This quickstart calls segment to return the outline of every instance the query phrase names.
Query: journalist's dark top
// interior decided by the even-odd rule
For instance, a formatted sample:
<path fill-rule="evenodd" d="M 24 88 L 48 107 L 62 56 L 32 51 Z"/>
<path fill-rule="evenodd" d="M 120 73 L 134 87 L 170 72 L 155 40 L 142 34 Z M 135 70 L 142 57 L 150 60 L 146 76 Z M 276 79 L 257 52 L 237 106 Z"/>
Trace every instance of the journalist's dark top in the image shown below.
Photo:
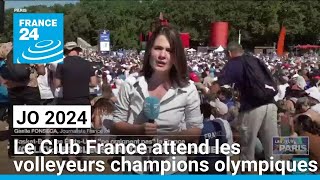
<path fill-rule="evenodd" d="M 239 111 L 242 112 L 251 110 L 257 107 L 260 107 L 256 104 L 258 104 L 262 105 L 274 102 L 271 99 L 270 102 L 264 102 L 252 104 L 249 102 L 252 101 L 252 97 L 250 97 L 250 94 L 246 93 L 245 88 L 245 81 L 244 68 L 245 68 L 244 64 L 244 60 L 242 56 L 238 56 L 240 57 L 235 57 L 229 60 L 222 71 L 222 72 L 218 79 L 218 83 L 221 85 L 225 85 L 226 84 L 230 85 L 234 84 L 235 89 L 237 89 L 240 93 L 240 102 L 241 106 Z M 247 55 L 246 58 L 248 57 Z"/>

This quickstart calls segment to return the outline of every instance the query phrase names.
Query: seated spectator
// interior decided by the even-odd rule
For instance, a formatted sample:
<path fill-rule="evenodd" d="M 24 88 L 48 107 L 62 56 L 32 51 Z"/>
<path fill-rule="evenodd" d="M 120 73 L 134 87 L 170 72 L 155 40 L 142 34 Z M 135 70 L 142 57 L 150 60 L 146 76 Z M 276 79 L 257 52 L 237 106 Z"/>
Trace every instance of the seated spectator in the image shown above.
<path fill-rule="evenodd" d="M 312 121 L 319 125 L 320 127 L 320 114 L 313 110 L 312 110 L 307 97 L 303 97 L 305 98 L 299 98 L 296 105 L 296 118 L 301 115 L 306 115 L 310 117 Z"/>
<path fill-rule="evenodd" d="M 240 105 L 233 97 L 233 91 L 230 86 L 229 88 L 221 87 L 221 89 L 219 93 L 218 94 L 219 100 L 227 105 L 228 109 L 228 112 L 226 116 L 225 115 L 226 120 L 230 123 L 236 120 L 239 114 L 239 111 Z"/>
<path fill-rule="evenodd" d="M 275 97 L 275 99 L 274 97 L 275 101 L 282 100 L 285 98 L 286 90 L 289 86 L 288 82 L 288 78 L 285 76 L 281 77 L 280 76 L 279 81 L 280 85 L 278 85 L 278 93 Z"/>
<path fill-rule="evenodd" d="M 115 104 L 108 99 L 106 98 L 99 98 L 101 99 L 97 100 L 93 106 L 93 110 L 92 119 L 93 128 L 103 130 L 100 132 L 105 133 L 110 133 L 110 129 L 112 121 L 112 114 L 115 108 L 114 105 Z"/>
<path fill-rule="evenodd" d="M 309 156 L 310 160 L 316 160 L 314 161 L 320 162 L 320 143 L 319 145 L 320 139 L 320 129 L 319 125 L 314 122 L 310 116 L 304 114 L 297 116 L 297 117 L 294 122 L 294 125 L 296 133 L 300 136 L 307 136 L 309 139 Z M 318 162 L 318 169 L 320 169 L 320 165 Z"/>
<path fill-rule="evenodd" d="M 231 130 L 230 124 L 222 118 L 228 113 L 228 108 L 226 104 L 222 103 L 217 98 L 215 101 L 211 101 L 209 104 L 207 103 L 201 105 L 201 110 L 203 114 L 204 118 L 204 126 L 202 130 L 201 136 L 198 143 L 204 143 L 205 139 L 209 139 L 209 145 L 214 147 L 217 138 L 219 141 L 219 145 L 222 145 L 223 143 L 227 143 L 231 145 L 233 142 L 233 134 Z M 215 162 L 219 160 L 226 161 L 226 155 L 222 154 L 216 154 L 213 152 L 207 155 L 202 155 L 195 158 L 199 161 L 203 160 L 207 160 L 209 163 L 209 171 L 205 174 L 226 174 L 226 171 L 220 172 L 216 171 L 214 167 Z M 214 118 L 210 118 L 211 115 Z"/>
<path fill-rule="evenodd" d="M 100 98 L 104 98 L 111 101 L 111 102 L 115 103 L 117 100 L 117 99 L 113 92 L 112 88 L 110 84 L 104 83 L 102 86 L 102 96 L 95 97 L 95 98 L 91 100 L 91 105 L 93 106 Z"/>
<path fill-rule="evenodd" d="M 317 87 L 313 87 L 311 88 L 307 90 L 306 89 L 306 93 L 308 93 L 309 102 L 310 102 L 311 109 L 319 113 L 320 113 L 320 91 Z"/>

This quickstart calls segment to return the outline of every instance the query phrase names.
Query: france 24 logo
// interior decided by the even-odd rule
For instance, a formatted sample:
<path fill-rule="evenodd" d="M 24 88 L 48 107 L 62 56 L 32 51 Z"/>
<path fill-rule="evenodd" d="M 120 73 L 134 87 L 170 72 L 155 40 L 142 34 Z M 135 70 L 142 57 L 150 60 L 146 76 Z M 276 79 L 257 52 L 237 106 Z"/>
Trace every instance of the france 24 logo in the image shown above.
<path fill-rule="evenodd" d="M 62 13 L 14 13 L 13 41 L 14 43 L 13 52 L 14 64 L 33 64 L 58 63 L 63 62 L 63 30 L 64 26 L 63 15 Z"/>

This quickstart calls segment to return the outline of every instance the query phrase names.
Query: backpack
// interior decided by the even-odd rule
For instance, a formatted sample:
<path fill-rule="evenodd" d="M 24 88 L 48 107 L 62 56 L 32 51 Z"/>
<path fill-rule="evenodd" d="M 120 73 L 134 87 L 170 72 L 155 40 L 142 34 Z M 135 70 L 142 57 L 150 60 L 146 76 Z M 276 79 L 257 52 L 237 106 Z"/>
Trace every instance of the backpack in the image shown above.
<path fill-rule="evenodd" d="M 264 62 L 259 59 L 252 56 L 246 55 L 242 56 L 244 68 L 244 80 L 245 78 L 244 87 L 244 92 L 246 96 L 251 98 L 247 98 L 247 99 L 251 105 L 260 106 L 268 103 L 273 102 L 274 98 L 278 93 L 278 90 L 277 85 L 272 76 L 271 73 L 267 67 Z"/>

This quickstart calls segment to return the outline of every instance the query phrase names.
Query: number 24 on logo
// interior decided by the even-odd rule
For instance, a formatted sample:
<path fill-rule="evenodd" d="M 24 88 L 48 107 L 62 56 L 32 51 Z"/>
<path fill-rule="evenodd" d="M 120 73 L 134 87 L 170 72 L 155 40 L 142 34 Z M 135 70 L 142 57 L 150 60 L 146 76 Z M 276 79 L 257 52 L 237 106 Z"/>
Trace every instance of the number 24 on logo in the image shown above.
<path fill-rule="evenodd" d="M 19 32 L 21 34 L 22 34 L 19 39 L 20 40 L 29 40 L 31 39 L 38 40 L 39 36 L 38 32 L 38 28 L 35 28 L 31 30 L 31 33 L 28 28 L 21 28 Z"/>

